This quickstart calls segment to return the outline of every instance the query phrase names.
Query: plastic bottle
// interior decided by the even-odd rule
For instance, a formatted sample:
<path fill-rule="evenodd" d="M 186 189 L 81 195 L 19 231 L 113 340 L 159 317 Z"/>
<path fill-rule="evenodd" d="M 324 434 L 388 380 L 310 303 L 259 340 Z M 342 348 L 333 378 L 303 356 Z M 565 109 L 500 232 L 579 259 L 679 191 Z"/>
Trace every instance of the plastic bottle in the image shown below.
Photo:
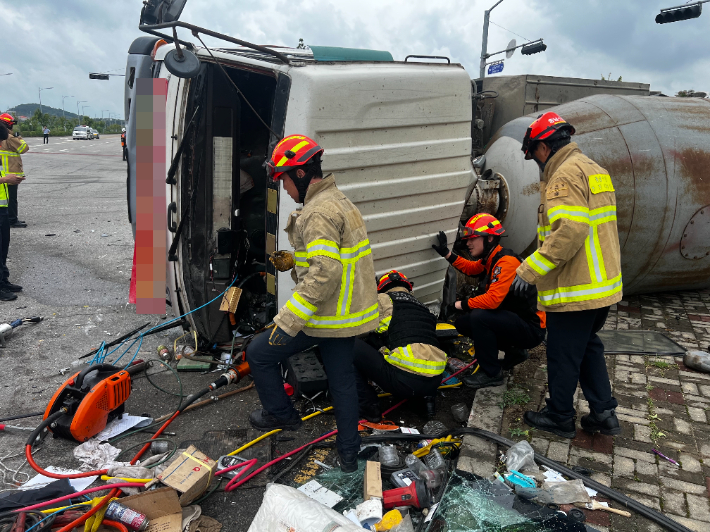
<path fill-rule="evenodd" d="M 425 460 L 428 469 L 446 470 L 447 468 L 446 462 L 442 456 L 438 449 L 434 448 L 428 454 Z"/>
<path fill-rule="evenodd" d="M 396 467 L 399 463 L 399 458 L 397 450 L 394 446 L 390 445 L 385 445 L 379 448 L 379 461 L 382 466 L 387 467 Z"/>
<path fill-rule="evenodd" d="M 426 466 L 419 458 L 412 454 L 408 454 L 405 458 L 405 462 L 408 468 L 414 472 L 418 477 L 421 471 L 428 469 Z"/>

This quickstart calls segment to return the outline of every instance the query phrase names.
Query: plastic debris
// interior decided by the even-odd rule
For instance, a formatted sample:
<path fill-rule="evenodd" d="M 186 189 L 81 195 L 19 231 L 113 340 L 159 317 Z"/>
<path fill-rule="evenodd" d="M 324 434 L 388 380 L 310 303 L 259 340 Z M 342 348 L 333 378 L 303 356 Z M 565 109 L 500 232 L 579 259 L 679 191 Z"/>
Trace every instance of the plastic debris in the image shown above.
<path fill-rule="evenodd" d="M 687 367 L 701 372 L 710 373 L 710 353 L 702 351 L 688 351 L 683 358 L 683 364 Z"/>
<path fill-rule="evenodd" d="M 470 407 L 464 403 L 457 403 L 451 406 L 451 412 L 454 420 L 460 423 L 464 423 L 468 421 L 469 416 L 470 412 Z"/>
<path fill-rule="evenodd" d="M 526 440 L 522 440 L 509 448 L 505 455 L 505 462 L 507 470 L 513 472 L 511 471 L 539 470 L 536 465 L 534 459 L 534 450 Z"/>

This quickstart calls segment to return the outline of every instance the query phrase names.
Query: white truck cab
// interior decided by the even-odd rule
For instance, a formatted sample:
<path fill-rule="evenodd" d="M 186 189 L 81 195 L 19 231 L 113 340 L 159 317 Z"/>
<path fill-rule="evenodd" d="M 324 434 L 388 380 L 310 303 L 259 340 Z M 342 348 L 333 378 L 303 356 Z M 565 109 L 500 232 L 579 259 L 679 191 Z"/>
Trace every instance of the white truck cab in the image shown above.
<path fill-rule="evenodd" d="M 289 272 L 276 272 L 267 257 L 274 251 L 291 249 L 283 229 L 290 213 L 300 207 L 266 175 L 264 164 L 276 143 L 286 135 L 298 133 L 310 136 L 324 148 L 323 170 L 335 174 L 337 186 L 357 205 L 366 223 L 378 276 L 395 267 L 413 281 L 415 295 L 438 314 L 448 263 L 430 248 L 438 231 L 444 230 L 453 243 L 466 198 L 475 179 L 471 158 L 471 79 L 461 65 L 431 62 L 394 62 L 388 52 L 314 47 L 310 50 L 274 48 L 272 53 L 250 47 L 207 49 L 183 43 L 179 53 L 192 54 L 200 61 L 195 76 L 186 78 L 171 74 L 164 62 L 175 62 L 176 50 L 173 42 L 156 47 L 158 36 L 136 38 L 129 51 L 126 75 L 126 100 L 129 216 L 135 228 L 135 152 L 136 111 L 131 104 L 135 96 L 135 78 L 144 77 L 167 78 L 166 132 L 168 248 L 175 252 L 168 258 L 168 298 L 176 315 L 202 307 L 188 316 L 192 327 L 211 342 L 225 342 L 236 331 L 246 334 L 267 324 L 292 294 L 294 283 Z M 233 326 L 217 302 L 204 306 L 233 283 L 243 289 Z"/>

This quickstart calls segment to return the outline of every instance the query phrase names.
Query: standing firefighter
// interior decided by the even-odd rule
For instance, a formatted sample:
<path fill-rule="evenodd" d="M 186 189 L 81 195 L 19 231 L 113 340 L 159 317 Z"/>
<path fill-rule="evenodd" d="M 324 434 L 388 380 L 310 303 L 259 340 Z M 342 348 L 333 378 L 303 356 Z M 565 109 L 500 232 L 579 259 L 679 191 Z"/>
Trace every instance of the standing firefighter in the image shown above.
<path fill-rule="evenodd" d="M 24 178 L 18 175 L 7 174 L 5 169 L 6 167 L 4 161 L 0 169 L 0 300 L 5 301 L 10 301 L 18 298 L 14 292 L 22 291 L 22 287 L 9 282 L 9 271 L 6 265 L 10 239 L 10 228 L 8 210 L 9 198 L 8 189 L 10 184 L 18 185 Z M 5 125 L 5 121 L 0 118 L 0 140 L 4 145 L 9 136 L 9 132 Z"/>
<path fill-rule="evenodd" d="M 612 395 L 604 355 L 604 347 L 597 334 L 604 324 L 611 305 L 622 299 L 622 281 L 614 188 L 608 172 L 584 155 L 571 139 L 576 130 L 555 113 L 549 112 L 540 116 L 527 130 L 522 147 L 526 159 L 534 159 L 542 170 L 541 203 L 538 213 L 538 249 L 520 265 L 513 286 L 519 292 L 525 291 L 530 283 L 537 286 L 539 307 L 547 312 L 548 337 L 547 346 L 549 397 L 546 406 L 539 412 L 528 411 L 524 415 L 525 422 L 530 426 L 569 438 L 576 436 L 573 400 L 578 381 L 590 406 L 590 414 L 581 417 L 581 426 L 585 431 L 613 435 L 621 433 L 615 412 L 616 400 Z"/>
<path fill-rule="evenodd" d="M 381 414 L 377 394 L 367 381 L 372 379 L 385 391 L 402 398 L 425 397 L 428 417 L 433 417 L 435 413 L 435 398 L 446 364 L 447 356 L 439 347 L 436 335 L 436 318 L 411 292 L 413 286 L 403 273 L 393 270 L 379 278 L 378 285 L 379 326 L 376 330 L 384 344 L 379 350 L 359 338 L 355 342 L 355 365 L 357 377 L 360 416 L 372 422 L 380 422 Z"/>
<path fill-rule="evenodd" d="M 459 333 L 468 337 L 473 341 L 480 369 L 477 373 L 462 378 L 464 384 L 472 388 L 482 388 L 501 385 L 504 380 L 503 369 L 509 369 L 528 359 L 527 349 L 539 345 L 545 337 L 545 313 L 537 310 L 535 287 L 531 288 L 518 296 L 510 290 L 517 270 L 522 261 L 513 251 L 500 245 L 500 240 L 505 231 L 499 220 L 490 214 L 480 213 L 470 218 L 464 227 L 462 236 L 474 260 L 468 260 L 449 250 L 445 232 L 440 232 L 438 236 L 439 244 L 431 246 L 459 271 L 469 276 L 484 275 L 479 285 L 482 289 L 478 296 L 455 302 L 456 309 L 468 311 L 456 320 L 455 325 Z M 498 359 L 499 349 L 506 353 L 501 365 Z"/>
<path fill-rule="evenodd" d="M 337 447 L 343 472 L 356 471 L 360 440 L 358 429 L 358 400 L 353 363 L 353 347 L 356 336 L 374 330 L 377 326 L 378 310 L 376 289 L 372 281 L 375 275 L 370 246 L 364 222 L 357 208 L 336 186 L 333 173 L 323 178 L 321 167 L 322 148 L 309 138 L 301 135 L 290 135 L 278 143 L 267 166 L 270 176 L 275 180 L 282 180 L 284 189 L 293 200 L 305 206 L 291 214 L 285 230 L 295 253 L 295 265 L 291 273 L 296 285 L 293 295 L 274 319 L 275 325 L 272 331 L 256 336 L 246 352 L 263 409 L 251 412 L 250 421 L 256 429 L 268 431 L 278 428 L 296 431 L 303 423 L 284 390 L 279 364 L 291 356 L 315 345 L 319 346 L 328 379 L 338 430 Z"/>
<path fill-rule="evenodd" d="M 25 180 L 21 155 L 25 153 L 29 150 L 28 146 L 21 136 L 13 136 L 13 126 L 17 123 L 14 117 L 8 113 L 4 113 L 0 115 L 0 119 L 10 132 L 10 136 L 5 140 L 0 143 L 0 159 L 3 171 L 8 176 L 16 176 L 22 178 L 17 182 Z M 9 195 L 9 203 L 8 210 L 10 227 L 17 228 L 22 228 L 27 227 L 26 223 L 18 219 L 18 183 L 8 182 L 7 187 Z"/>

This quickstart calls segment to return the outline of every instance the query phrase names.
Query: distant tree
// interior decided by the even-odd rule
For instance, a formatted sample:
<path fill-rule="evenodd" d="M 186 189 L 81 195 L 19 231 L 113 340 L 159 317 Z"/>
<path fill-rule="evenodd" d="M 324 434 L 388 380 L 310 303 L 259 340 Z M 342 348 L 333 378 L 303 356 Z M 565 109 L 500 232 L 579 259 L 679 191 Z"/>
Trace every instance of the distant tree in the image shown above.
<path fill-rule="evenodd" d="M 695 91 L 692 89 L 688 90 L 680 90 L 676 95 L 676 97 L 693 97 Z"/>

